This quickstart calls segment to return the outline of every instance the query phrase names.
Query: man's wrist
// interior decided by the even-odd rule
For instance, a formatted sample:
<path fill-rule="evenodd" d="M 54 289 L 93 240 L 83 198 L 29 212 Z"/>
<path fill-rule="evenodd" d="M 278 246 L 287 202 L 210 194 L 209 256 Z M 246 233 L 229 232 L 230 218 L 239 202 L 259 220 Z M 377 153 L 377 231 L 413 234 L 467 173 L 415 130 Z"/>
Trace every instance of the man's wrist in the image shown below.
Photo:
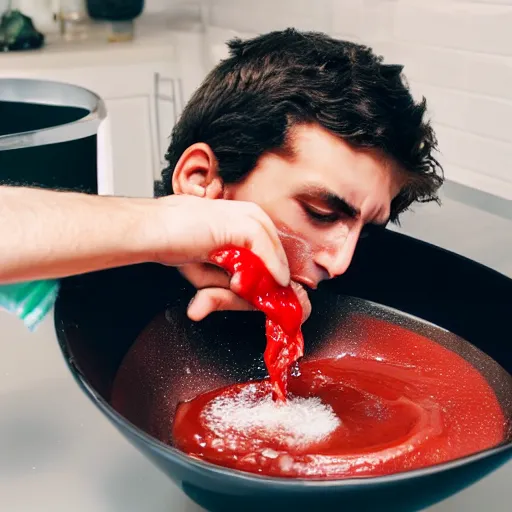
<path fill-rule="evenodd" d="M 179 234 L 179 207 L 182 202 L 178 195 L 160 198 L 136 200 L 128 199 L 126 204 L 127 210 L 127 220 L 132 232 L 128 240 L 128 249 L 139 262 L 172 262 L 174 255 L 178 261 L 180 257 L 175 254 L 177 250 Z"/>

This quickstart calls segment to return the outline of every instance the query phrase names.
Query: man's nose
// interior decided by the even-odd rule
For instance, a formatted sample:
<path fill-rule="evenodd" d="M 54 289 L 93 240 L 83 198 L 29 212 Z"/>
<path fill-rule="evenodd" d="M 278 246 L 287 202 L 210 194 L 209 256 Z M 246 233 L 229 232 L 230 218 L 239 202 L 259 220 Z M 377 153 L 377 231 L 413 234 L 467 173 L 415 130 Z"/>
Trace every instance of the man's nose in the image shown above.
<path fill-rule="evenodd" d="M 345 240 L 324 251 L 317 255 L 316 262 L 319 266 L 323 267 L 329 276 L 330 279 L 334 278 L 345 273 L 349 267 L 356 247 L 360 232 L 360 228 L 357 232 L 352 231 Z"/>

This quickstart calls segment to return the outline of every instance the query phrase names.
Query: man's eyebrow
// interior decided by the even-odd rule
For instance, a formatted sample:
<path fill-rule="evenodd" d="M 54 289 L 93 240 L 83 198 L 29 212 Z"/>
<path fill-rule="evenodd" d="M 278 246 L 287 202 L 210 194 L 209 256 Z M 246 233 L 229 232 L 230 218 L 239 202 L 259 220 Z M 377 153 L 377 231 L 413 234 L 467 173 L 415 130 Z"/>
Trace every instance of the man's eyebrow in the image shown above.
<path fill-rule="evenodd" d="M 318 199 L 324 202 L 333 210 L 339 212 L 352 218 L 358 218 L 360 215 L 360 210 L 351 204 L 346 200 L 333 192 L 323 187 L 315 186 L 309 186 L 298 196 L 307 197 L 313 199 Z"/>
<path fill-rule="evenodd" d="M 354 206 L 350 204 L 344 199 L 335 194 L 328 192 L 322 199 L 334 210 L 344 214 L 352 218 L 358 218 L 360 215 L 360 210 Z"/>

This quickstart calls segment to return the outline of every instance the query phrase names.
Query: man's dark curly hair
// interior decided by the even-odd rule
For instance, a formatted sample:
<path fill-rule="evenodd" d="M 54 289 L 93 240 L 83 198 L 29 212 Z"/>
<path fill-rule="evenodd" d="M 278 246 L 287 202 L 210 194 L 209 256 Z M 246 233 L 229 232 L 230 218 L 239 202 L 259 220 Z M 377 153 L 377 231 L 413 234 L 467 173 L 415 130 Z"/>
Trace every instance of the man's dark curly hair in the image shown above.
<path fill-rule="evenodd" d="M 218 161 L 220 177 L 227 183 L 238 182 L 254 169 L 259 158 L 266 152 L 292 150 L 286 136 L 291 126 L 303 123 L 316 123 L 356 147 L 380 149 L 407 171 L 410 179 L 391 206 L 391 220 L 395 221 L 414 202 L 438 201 L 437 192 L 443 181 L 442 168 L 432 154 L 437 145 L 432 127 L 425 118 L 426 99 L 416 104 L 402 76 L 402 66 L 384 64 L 382 59 L 365 46 L 331 38 L 324 34 L 287 29 L 266 34 L 244 41 L 236 39 L 229 42 L 230 56 L 212 70 L 188 103 L 174 129 L 166 158 L 168 165 L 162 173 L 161 194 L 172 194 L 172 173 L 183 152 L 194 143 L 203 142 L 210 146 Z"/>

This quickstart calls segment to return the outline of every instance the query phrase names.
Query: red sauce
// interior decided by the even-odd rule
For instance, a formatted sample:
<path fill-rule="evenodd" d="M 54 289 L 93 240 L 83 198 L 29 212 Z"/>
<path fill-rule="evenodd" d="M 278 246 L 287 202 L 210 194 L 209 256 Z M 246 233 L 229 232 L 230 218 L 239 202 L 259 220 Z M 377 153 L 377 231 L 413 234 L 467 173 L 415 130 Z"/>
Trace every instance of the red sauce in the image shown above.
<path fill-rule="evenodd" d="M 479 372 L 460 356 L 425 337 L 398 326 L 368 317 L 354 318 L 353 327 L 368 336 L 359 341 L 357 356 L 326 347 L 320 359 L 300 362 L 300 375 L 290 376 L 286 367 L 302 355 L 302 338 L 296 322 L 296 305 L 288 309 L 289 294 L 277 287 L 268 273 L 261 273 L 260 263 L 243 251 L 234 252 L 230 250 L 215 257 L 214 261 L 231 272 L 242 272 L 244 297 L 263 309 L 278 330 L 266 329 L 271 347 L 266 353 L 270 379 L 254 383 L 239 384 L 205 393 L 191 401 L 179 405 L 173 427 L 174 444 L 189 455 L 227 467 L 271 476 L 313 478 L 336 478 L 378 476 L 438 464 L 489 448 L 503 441 L 505 434 L 505 418 L 493 390 Z M 274 407 L 283 406 L 283 398 L 316 397 L 329 406 L 340 421 L 333 431 L 324 437 L 302 445 L 293 444 L 281 431 L 264 428 L 243 432 L 227 429 L 220 437 L 205 412 L 215 399 L 231 400 L 243 392 L 250 394 L 252 406 L 270 395 L 272 389 L 281 400 Z M 294 320 L 279 316 L 292 311 Z M 279 329 L 280 318 L 287 327 Z M 279 380 L 288 374 L 288 380 Z"/>
<path fill-rule="evenodd" d="M 228 247 L 210 254 L 210 260 L 230 273 L 239 277 L 239 295 L 260 310 L 266 314 L 266 332 L 267 342 L 264 359 L 272 385 L 274 400 L 286 400 L 288 370 L 290 366 L 303 356 L 304 343 L 301 330 L 302 314 L 302 308 L 293 288 L 280 286 L 274 279 L 259 257 L 247 249 L 241 248 Z"/>

